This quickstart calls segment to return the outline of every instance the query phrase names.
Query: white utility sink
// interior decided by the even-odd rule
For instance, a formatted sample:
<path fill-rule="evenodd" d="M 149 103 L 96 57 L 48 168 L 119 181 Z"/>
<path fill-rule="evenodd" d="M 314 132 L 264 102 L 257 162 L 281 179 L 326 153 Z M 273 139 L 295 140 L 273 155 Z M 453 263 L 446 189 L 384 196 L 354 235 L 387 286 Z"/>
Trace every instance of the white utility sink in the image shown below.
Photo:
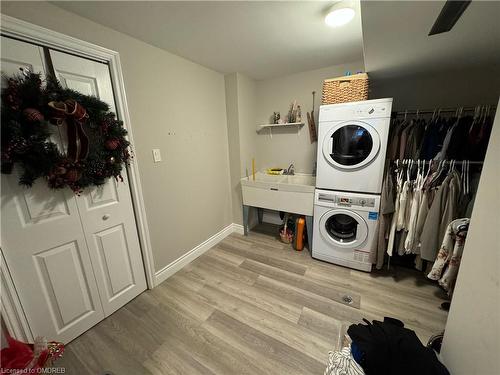
<path fill-rule="evenodd" d="M 271 175 L 261 172 L 257 172 L 253 181 L 252 176 L 241 179 L 243 200 L 243 204 L 247 206 L 258 207 L 305 215 L 312 216 L 313 212 L 313 208 L 315 184 L 315 177 L 308 174 L 282 175 Z"/>

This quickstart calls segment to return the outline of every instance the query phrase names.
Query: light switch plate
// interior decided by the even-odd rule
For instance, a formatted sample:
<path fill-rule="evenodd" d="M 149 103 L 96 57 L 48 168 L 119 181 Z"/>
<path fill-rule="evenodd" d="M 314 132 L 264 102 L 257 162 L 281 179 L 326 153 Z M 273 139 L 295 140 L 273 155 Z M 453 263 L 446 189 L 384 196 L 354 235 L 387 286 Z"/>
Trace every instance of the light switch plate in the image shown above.
<path fill-rule="evenodd" d="M 154 149 L 152 150 L 153 156 L 154 163 L 155 162 L 160 162 L 162 160 L 161 157 L 160 149 Z"/>

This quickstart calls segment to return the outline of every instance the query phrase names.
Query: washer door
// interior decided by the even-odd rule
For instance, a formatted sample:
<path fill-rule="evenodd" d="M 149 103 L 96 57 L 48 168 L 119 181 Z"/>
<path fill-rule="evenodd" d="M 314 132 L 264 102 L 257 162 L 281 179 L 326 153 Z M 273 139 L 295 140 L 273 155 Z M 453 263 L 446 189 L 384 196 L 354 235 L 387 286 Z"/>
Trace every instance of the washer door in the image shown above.
<path fill-rule="evenodd" d="M 372 161 L 378 153 L 380 148 L 380 137 L 376 130 L 368 124 L 360 121 L 348 121 L 336 125 L 326 133 L 323 142 L 323 155 L 327 162 L 338 169 L 349 170 L 361 168 Z"/>
<path fill-rule="evenodd" d="M 349 249 L 354 248 L 362 244 L 366 240 L 368 232 L 368 228 L 366 223 L 362 217 L 356 213 L 352 211 L 344 209 L 336 209 L 326 212 L 321 218 L 319 224 L 320 228 L 319 229 L 323 238 L 337 247 Z"/>

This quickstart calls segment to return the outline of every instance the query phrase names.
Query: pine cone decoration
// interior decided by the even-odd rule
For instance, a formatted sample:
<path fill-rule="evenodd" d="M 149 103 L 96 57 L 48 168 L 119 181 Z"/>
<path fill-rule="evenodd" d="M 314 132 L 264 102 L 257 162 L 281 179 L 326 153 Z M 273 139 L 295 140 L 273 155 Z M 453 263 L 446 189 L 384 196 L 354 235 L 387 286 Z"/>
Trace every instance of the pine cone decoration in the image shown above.
<path fill-rule="evenodd" d="M 120 141 L 117 139 L 114 138 L 106 140 L 105 145 L 106 149 L 110 150 L 114 150 L 118 148 L 120 144 Z"/>
<path fill-rule="evenodd" d="M 44 120 L 44 116 L 43 115 L 39 110 L 32 108 L 25 108 L 23 112 L 24 116 L 26 117 L 28 121 L 33 122 L 40 122 Z"/>
<path fill-rule="evenodd" d="M 63 175 L 67 173 L 67 169 L 66 168 L 62 166 L 58 166 L 55 170 L 54 173 L 57 175 Z"/>
<path fill-rule="evenodd" d="M 3 95 L 6 103 L 9 107 L 15 110 L 17 110 L 21 104 L 21 99 L 19 96 L 18 82 L 14 79 L 10 78 L 8 81 L 8 85 L 4 91 Z"/>
<path fill-rule="evenodd" d="M 70 182 L 71 183 L 78 181 L 80 178 L 80 172 L 76 169 L 73 168 L 68 171 L 65 176 L 66 181 Z"/>

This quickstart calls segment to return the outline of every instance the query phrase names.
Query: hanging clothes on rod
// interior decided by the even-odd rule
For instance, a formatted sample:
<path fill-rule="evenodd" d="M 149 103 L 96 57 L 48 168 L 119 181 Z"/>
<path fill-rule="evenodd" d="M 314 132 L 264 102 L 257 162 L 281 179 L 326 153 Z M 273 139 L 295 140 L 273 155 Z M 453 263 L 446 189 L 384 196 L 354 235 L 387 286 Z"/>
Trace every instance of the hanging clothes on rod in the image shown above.
<path fill-rule="evenodd" d="M 461 161 L 447 160 L 442 161 L 416 160 L 405 159 L 395 161 L 387 168 L 382 190 L 376 262 L 376 266 L 379 270 L 384 262 L 384 252 L 390 256 L 412 254 L 417 255 L 415 262 L 415 267 L 422 271 L 423 260 L 434 263 L 444 236 L 450 222 L 459 217 L 470 217 L 474 196 L 479 180 L 477 172 L 482 168 L 482 162 Z"/>
<path fill-rule="evenodd" d="M 492 127 L 492 106 L 479 106 L 470 109 L 458 108 L 454 110 L 412 111 L 399 112 L 395 113 L 392 121 L 387 156 L 390 160 L 399 159 L 422 159 L 426 160 L 433 159 L 439 160 L 452 159 L 462 160 L 466 159 L 479 161 L 484 160 L 485 153 Z M 429 113 L 433 116 L 428 118 Z"/>
<path fill-rule="evenodd" d="M 425 261 L 434 262 L 444 235 L 450 222 L 458 217 L 470 217 L 478 184 L 480 173 L 491 131 L 492 121 L 496 106 L 485 106 L 449 108 L 443 109 L 405 111 L 393 113 L 386 156 L 388 161 L 383 183 L 381 197 L 378 236 L 374 260 L 377 270 L 383 266 L 385 253 L 390 256 L 411 254 L 416 255 L 415 262 L 416 269 L 422 269 Z"/>
<path fill-rule="evenodd" d="M 461 206 L 468 204 L 468 199 L 463 199 L 461 195 L 468 195 L 470 190 L 469 162 L 409 160 L 405 160 L 396 160 L 386 174 L 384 181 L 381 202 L 381 213 L 379 225 L 378 241 L 377 268 L 381 268 L 383 264 L 383 252 L 387 252 L 390 257 L 394 255 L 417 254 L 415 265 L 417 269 L 422 269 L 422 259 L 433 263 L 449 223 L 465 211 Z M 462 165 L 461 171 L 456 170 L 458 163 Z M 481 162 L 475 162 L 474 166 L 482 166 Z"/>

